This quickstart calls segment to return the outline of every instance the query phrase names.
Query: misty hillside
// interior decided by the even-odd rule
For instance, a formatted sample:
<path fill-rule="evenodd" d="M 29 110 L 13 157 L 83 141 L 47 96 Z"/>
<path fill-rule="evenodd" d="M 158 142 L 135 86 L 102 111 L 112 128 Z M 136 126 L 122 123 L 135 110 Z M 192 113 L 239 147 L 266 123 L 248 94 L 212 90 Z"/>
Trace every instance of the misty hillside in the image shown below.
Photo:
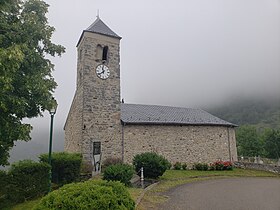
<path fill-rule="evenodd" d="M 10 154 L 9 163 L 13 163 L 13 162 L 25 159 L 38 160 L 38 156 L 43 153 L 48 153 L 49 147 L 49 133 L 48 129 L 45 130 L 39 131 L 33 131 L 31 134 L 32 140 L 27 142 L 23 141 L 16 141 L 14 146 L 10 152 Z M 60 130 L 54 130 L 52 151 L 54 152 L 59 151 L 63 151 L 64 139 L 64 131 Z"/>
<path fill-rule="evenodd" d="M 232 123 L 239 125 L 244 125 L 246 124 L 255 125 L 260 128 L 267 127 L 280 129 L 280 99 L 266 99 L 268 100 L 260 99 L 256 99 L 252 100 L 246 99 L 241 100 L 241 99 L 236 101 L 222 106 L 209 109 L 207 111 L 214 115 Z"/>

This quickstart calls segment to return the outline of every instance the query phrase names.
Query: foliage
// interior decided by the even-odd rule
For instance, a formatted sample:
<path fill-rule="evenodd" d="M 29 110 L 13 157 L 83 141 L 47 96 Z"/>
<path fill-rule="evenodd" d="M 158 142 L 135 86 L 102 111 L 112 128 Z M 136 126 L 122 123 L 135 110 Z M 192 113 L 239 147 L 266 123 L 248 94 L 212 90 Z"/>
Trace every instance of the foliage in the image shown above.
<path fill-rule="evenodd" d="M 195 163 L 193 167 L 195 169 L 201 171 L 207 171 L 209 167 L 207 163 Z"/>
<path fill-rule="evenodd" d="M 183 165 L 182 163 L 182 168 L 183 170 L 187 170 L 187 164 L 185 162 Z"/>
<path fill-rule="evenodd" d="M 10 202 L 7 199 L 8 184 L 9 178 L 8 174 L 4 171 L 0 170 L 0 209 L 2 209 Z"/>
<path fill-rule="evenodd" d="M 127 164 L 117 164 L 113 165 L 107 166 L 103 174 L 103 179 L 109 181 L 119 181 L 125 184 L 125 185 L 129 185 L 130 183 L 130 181 L 134 173 L 134 171 L 133 167 Z"/>
<path fill-rule="evenodd" d="M 9 179 L 6 187 L 8 188 L 7 192 L 7 199 L 11 201 L 16 203 L 21 202 L 44 195 L 48 191 L 49 181 L 49 174 L 50 168 L 49 164 L 45 163 L 39 163 L 29 160 L 23 160 L 13 164 L 8 172 Z"/>
<path fill-rule="evenodd" d="M 258 156 L 270 158 L 275 158 L 275 159 L 280 157 L 280 130 L 270 129 L 271 128 L 262 129 L 258 129 L 254 126 L 240 126 L 237 130 L 236 134 L 237 144 L 238 155 L 251 157 Z"/>
<path fill-rule="evenodd" d="M 279 159 L 280 157 L 280 130 L 266 130 L 266 131 L 263 136 L 264 136 L 264 147 L 266 152 L 266 156 L 269 158 Z"/>
<path fill-rule="evenodd" d="M 104 171 L 106 168 L 107 167 L 111 165 L 119 164 L 123 163 L 122 162 L 121 158 L 111 157 L 110 157 L 106 159 L 102 162 L 101 170 Z"/>
<path fill-rule="evenodd" d="M 124 185 L 119 182 L 107 182 L 100 180 L 91 180 L 86 182 L 74 183 L 65 185 L 59 189 L 52 192 L 43 198 L 37 206 L 35 206 L 34 210 L 60 209 L 63 210 L 73 209 L 94 210 L 133 210 L 135 206 L 135 204 Z"/>
<path fill-rule="evenodd" d="M 236 133 L 237 145 L 238 155 L 240 155 L 252 157 L 260 155 L 263 156 L 264 154 L 264 149 L 263 151 L 264 145 L 264 144 L 258 132 L 257 131 L 256 127 L 252 126 L 243 126 L 239 127 Z"/>
<path fill-rule="evenodd" d="M 228 161 L 217 161 L 215 162 L 210 164 L 210 170 L 233 170 L 233 166 L 232 162 Z"/>
<path fill-rule="evenodd" d="M 59 185 L 60 186 L 64 184 L 69 183 L 76 181 L 79 181 L 82 159 L 81 154 L 77 153 L 56 152 L 58 153 L 52 153 L 52 158 L 51 162 L 52 170 L 52 182 Z M 48 154 L 41 154 L 39 158 L 41 162 L 44 162 L 48 163 Z"/>
<path fill-rule="evenodd" d="M 52 43 L 51 38 L 54 31 L 54 27 L 49 26 L 47 21 L 46 14 L 48 10 L 48 5 L 44 2 L 40 0 L 3 0 L 0 4 L 0 103 L 0 165 L 8 165 L 9 150 L 14 146 L 14 141 L 18 140 L 22 140 L 26 141 L 30 140 L 31 125 L 22 123 L 22 119 L 36 117 L 40 115 L 52 105 L 52 94 L 56 86 L 52 73 L 54 66 L 46 56 L 50 55 L 52 56 L 61 55 L 64 51 L 64 47 Z"/>
<path fill-rule="evenodd" d="M 176 162 L 173 166 L 174 169 L 177 170 L 181 170 L 182 166 L 183 165 L 179 162 Z"/>
<path fill-rule="evenodd" d="M 144 177 L 150 178 L 154 178 L 156 179 L 160 176 L 162 176 L 165 171 L 171 167 L 171 163 L 166 159 L 164 157 L 153 152 L 147 152 L 145 153 L 139 154 L 135 156 L 133 160 L 133 164 L 135 167 L 136 172 L 139 173 L 139 172 L 142 166 L 144 170 Z"/>

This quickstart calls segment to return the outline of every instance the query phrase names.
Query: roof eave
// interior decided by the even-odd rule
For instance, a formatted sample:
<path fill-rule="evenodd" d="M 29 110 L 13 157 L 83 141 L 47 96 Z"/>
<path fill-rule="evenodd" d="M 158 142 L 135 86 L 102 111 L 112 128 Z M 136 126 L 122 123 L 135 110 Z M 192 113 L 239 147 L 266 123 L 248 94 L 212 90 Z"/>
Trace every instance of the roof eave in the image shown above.
<path fill-rule="evenodd" d="M 80 37 L 76 46 L 77 48 L 80 43 L 83 36 L 85 32 L 88 32 L 102 35 L 114 38 L 121 40 L 123 38 L 119 36 L 115 36 L 101 33 L 95 32 L 88 30 L 83 30 L 83 31 Z"/>
<path fill-rule="evenodd" d="M 121 120 L 122 123 L 129 125 L 170 125 L 187 126 L 215 126 L 232 127 L 238 127 L 238 125 L 232 124 L 223 124 L 207 123 L 188 123 L 172 122 L 128 122 Z"/>

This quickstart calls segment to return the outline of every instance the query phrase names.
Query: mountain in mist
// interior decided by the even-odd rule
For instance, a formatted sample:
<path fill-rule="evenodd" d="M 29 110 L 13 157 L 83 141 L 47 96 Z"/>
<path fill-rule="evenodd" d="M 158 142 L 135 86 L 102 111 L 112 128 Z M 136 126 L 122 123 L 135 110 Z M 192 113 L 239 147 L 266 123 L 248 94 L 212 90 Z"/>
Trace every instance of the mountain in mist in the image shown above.
<path fill-rule="evenodd" d="M 244 124 L 254 125 L 260 128 L 266 127 L 280 129 L 280 98 L 260 98 L 258 99 L 239 99 L 221 106 L 207 109 L 207 111 L 216 116 L 232 123 L 239 125 L 246 125 Z"/>

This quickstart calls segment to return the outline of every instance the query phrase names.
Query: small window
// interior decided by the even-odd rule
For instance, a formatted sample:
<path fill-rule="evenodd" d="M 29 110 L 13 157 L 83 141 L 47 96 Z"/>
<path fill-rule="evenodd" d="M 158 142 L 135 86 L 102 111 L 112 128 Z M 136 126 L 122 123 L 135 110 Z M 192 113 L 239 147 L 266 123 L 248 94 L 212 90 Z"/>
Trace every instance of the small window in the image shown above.
<path fill-rule="evenodd" d="M 101 60 L 102 56 L 102 50 L 103 50 L 102 46 L 98 44 L 97 47 L 96 54 L 96 58 L 97 60 Z"/>
<path fill-rule="evenodd" d="M 108 57 L 108 46 L 105 46 L 103 49 L 102 59 L 103 61 L 107 61 Z"/>

